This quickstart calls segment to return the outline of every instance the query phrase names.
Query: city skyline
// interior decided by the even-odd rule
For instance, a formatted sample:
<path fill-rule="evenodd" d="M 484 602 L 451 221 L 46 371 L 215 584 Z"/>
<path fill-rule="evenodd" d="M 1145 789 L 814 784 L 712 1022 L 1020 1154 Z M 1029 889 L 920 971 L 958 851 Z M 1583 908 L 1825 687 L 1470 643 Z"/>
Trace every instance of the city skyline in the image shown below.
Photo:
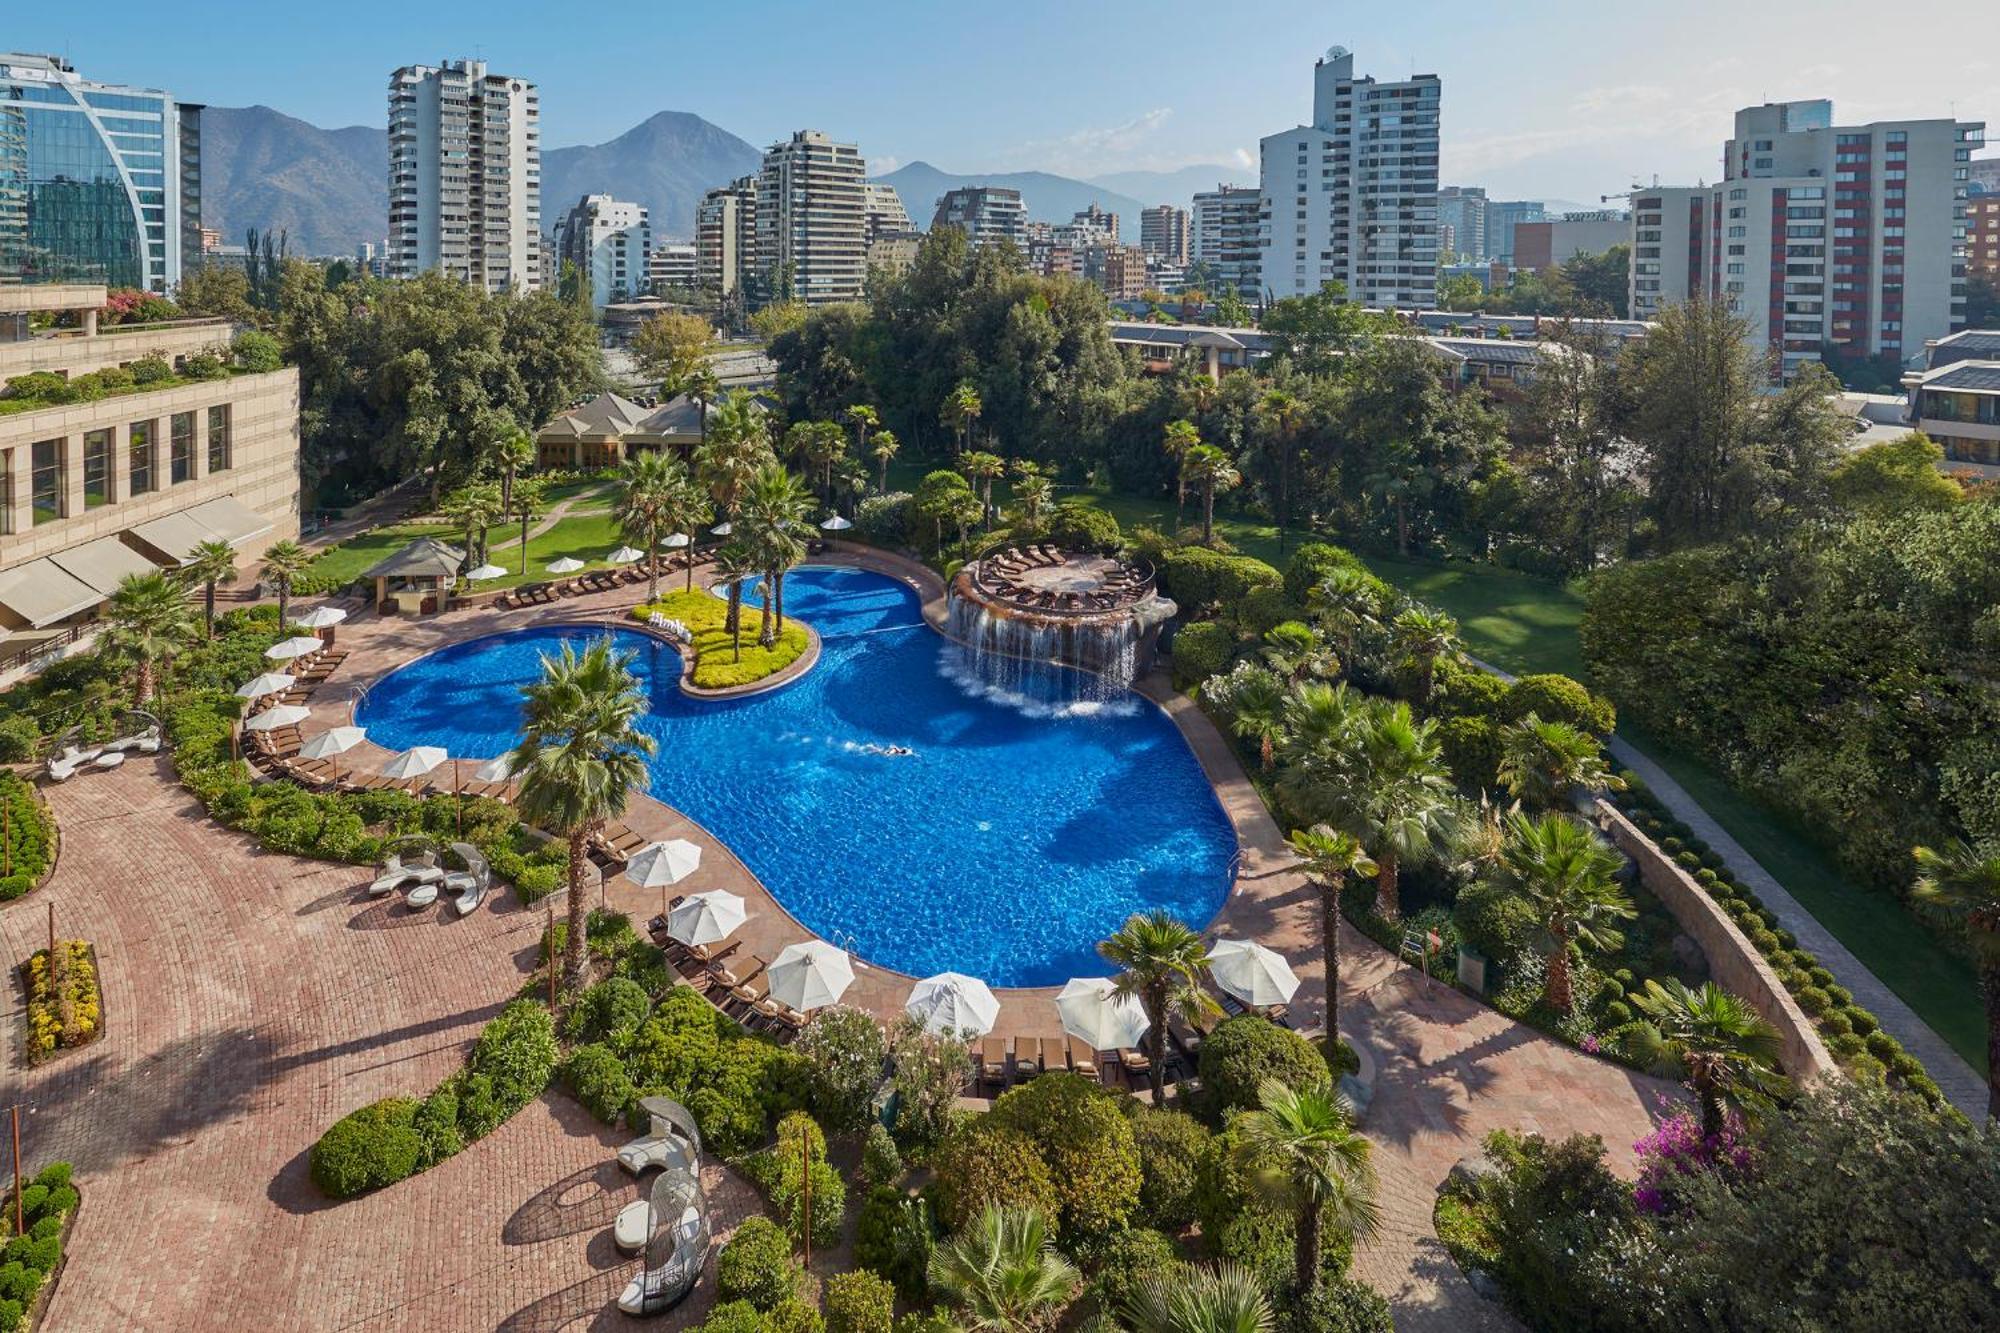
<path fill-rule="evenodd" d="M 1545 5 L 1509 44 L 1488 27 L 1365 13 L 1334 16 L 1307 4 L 1275 3 L 1255 28 L 1205 36 L 1199 62 L 1168 78 L 1173 62 L 1106 59 L 1132 30 L 1123 6 L 1071 12 L 1031 3 L 1000 14 L 933 14 L 896 5 L 847 6 L 833 16 L 796 3 L 677 15 L 654 42 L 634 6 L 595 10 L 628 62 L 663 76 L 611 80 L 628 91 L 609 98 L 602 47 L 548 32 L 527 7 L 449 2 L 416 13 L 380 5 L 354 5 L 337 29 L 279 13 L 217 42 L 211 34 L 22 14 L 9 27 L 14 48 L 61 54 L 97 78 L 167 88 L 182 99 L 222 106 L 264 104 L 324 128 L 379 124 L 383 79 L 399 65 L 475 57 L 535 81 L 542 91 L 545 146 L 603 143 L 659 110 L 688 110 L 761 147 L 808 126 L 861 146 L 873 175 L 919 159 L 957 173 L 1041 170 L 1082 178 L 1199 166 L 1226 167 L 1239 184 L 1255 181 L 1259 138 L 1310 118 L 1302 72 L 1330 45 L 1344 45 L 1383 80 L 1437 73 L 1449 87 L 1443 110 L 1441 181 L 1485 185 L 1493 195 L 1589 203 L 1637 184 L 1717 179 L 1730 115 L 1757 103 L 1830 96 L 1848 121 L 1949 117 L 2000 120 L 1993 76 L 2000 62 L 1979 50 L 1900 42 L 1857 51 L 1841 14 L 1860 5 L 1778 0 L 1753 12 L 1702 3 L 1665 31 L 1571 0 Z M 1204 31 L 1206 10 L 1172 3 L 1145 11 L 1159 24 Z M 1928 0 L 1906 8 L 1905 22 L 1944 32 L 1958 14 Z M 299 79 L 298 50 L 312 50 L 314 78 Z"/>

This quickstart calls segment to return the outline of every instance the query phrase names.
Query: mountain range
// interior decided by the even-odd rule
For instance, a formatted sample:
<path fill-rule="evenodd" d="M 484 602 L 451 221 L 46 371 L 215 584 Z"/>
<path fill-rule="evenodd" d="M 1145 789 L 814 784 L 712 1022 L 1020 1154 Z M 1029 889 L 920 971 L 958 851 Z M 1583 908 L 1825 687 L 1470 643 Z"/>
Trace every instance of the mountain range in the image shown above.
<path fill-rule="evenodd" d="M 690 112 L 661 111 L 605 144 L 549 149 L 542 156 L 542 218 L 547 231 L 585 194 L 606 193 L 647 206 L 655 238 L 692 238 L 696 208 L 705 192 L 759 168 L 762 153 L 747 142 Z"/>

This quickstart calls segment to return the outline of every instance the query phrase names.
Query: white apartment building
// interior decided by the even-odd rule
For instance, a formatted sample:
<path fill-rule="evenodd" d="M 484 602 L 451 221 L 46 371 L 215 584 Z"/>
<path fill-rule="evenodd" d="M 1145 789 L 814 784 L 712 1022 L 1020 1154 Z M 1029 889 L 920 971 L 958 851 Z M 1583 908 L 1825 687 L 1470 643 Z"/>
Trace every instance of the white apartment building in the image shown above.
<path fill-rule="evenodd" d="M 1173 264 L 1185 266 L 1189 261 L 1192 244 L 1190 215 L 1189 211 L 1166 203 L 1141 209 L 1141 247 L 1150 255 L 1157 256 Z"/>
<path fill-rule="evenodd" d="M 650 291 L 652 244 L 649 213 L 644 206 L 603 194 L 586 195 L 558 221 L 555 247 L 559 264 L 571 265 L 588 277 L 592 309 L 600 315 L 607 304 L 626 301 Z"/>
<path fill-rule="evenodd" d="M 953 225 L 964 230 L 975 247 L 1008 241 L 1026 253 L 1028 230 L 1027 214 L 1021 192 L 1016 188 L 987 186 L 953 188 L 940 198 L 931 223 L 931 230 Z"/>
<path fill-rule="evenodd" d="M 905 235 L 915 230 L 909 214 L 895 187 L 885 182 L 865 182 L 864 209 L 864 223 L 865 241 L 870 244 L 885 237 Z"/>
<path fill-rule="evenodd" d="M 1261 250 L 1260 227 L 1261 191 L 1255 187 L 1219 184 L 1216 190 L 1197 193 L 1192 200 L 1192 260 L 1213 270 L 1220 285 L 1232 289 L 1245 300 L 1256 300 L 1261 292 Z"/>
<path fill-rule="evenodd" d="M 697 246 L 690 242 L 659 242 L 654 244 L 649 256 L 648 269 L 650 290 L 656 295 L 669 288 L 687 290 L 697 289 L 699 279 L 699 264 Z"/>
<path fill-rule="evenodd" d="M 1753 340 L 1772 349 L 1784 378 L 1831 345 L 1855 355 L 1908 361 L 1964 323 L 1966 200 L 1971 151 L 1984 143 L 1984 123 L 1938 119 L 1835 126 L 1831 101 L 1820 99 L 1747 108 L 1736 114 L 1734 136 L 1724 145 L 1725 178 L 1713 187 L 1640 190 L 1633 195 L 1630 291 L 1635 319 L 1698 294 L 1721 301 L 1749 323 Z"/>
<path fill-rule="evenodd" d="M 1265 294 L 1277 299 L 1313 294 L 1330 282 L 1342 282 L 1351 300 L 1382 308 L 1428 308 L 1433 304 L 1438 253 L 1437 218 L 1440 80 L 1432 74 L 1387 84 L 1353 76 L 1353 54 L 1336 45 L 1315 65 L 1313 123 L 1264 138 L 1261 143 L 1261 278 Z"/>
<path fill-rule="evenodd" d="M 856 300 L 863 295 L 867 273 L 867 197 L 864 161 L 856 145 L 837 143 L 820 130 L 800 130 L 766 150 L 756 195 L 757 261 L 774 297 L 792 296 L 811 305 Z"/>
<path fill-rule="evenodd" d="M 707 191 L 696 212 L 697 285 L 725 298 L 740 292 L 747 277 L 755 273 L 757 177 L 745 176 L 727 186 Z"/>
<path fill-rule="evenodd" d="M 402 279 L 435 269 L 492 291 L 533 291 L 542 285 L 538 92 L 533 82 L 489 72 L 483 60 L 463 60 L 397 69 L 389 84 L 389 275 Z"/>

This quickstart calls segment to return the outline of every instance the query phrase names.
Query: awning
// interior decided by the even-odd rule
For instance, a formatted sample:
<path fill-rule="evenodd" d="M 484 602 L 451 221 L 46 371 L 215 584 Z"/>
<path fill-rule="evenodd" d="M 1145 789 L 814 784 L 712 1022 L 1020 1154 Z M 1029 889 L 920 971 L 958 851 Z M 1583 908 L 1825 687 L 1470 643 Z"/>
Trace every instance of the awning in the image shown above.
<path fill-rule="evenodd" d="M 129 530 L 131 534 L 177 563 L 183 563 L 197 545 L 217 538 L 217 533 L 191 518 L 191 511 L 182 511 L 140 524 Z"/>
<path fill-rule="evenodd" d="M 56 553 L 48 558 L 66 572 L 108 597 L 126 576 L 158 573 L 159 566 L 114 536 L 94 540 L 77 547 Z"/>
<path fill-rule="evenodd" d="M 200 504 L 185 512 L 187 516 L 231 544 L 237 545 L 271 530 L 273 523 L 259 513 L 231 496 L 223 496 Z"/>
<path fill-rule="evenodd" d="M 0 606 L 4 606 L 38 629 L 98 605 L 104 598 L 96 589 L 74 577 L 46 558 L 40 558 L 0 574 Z"/>

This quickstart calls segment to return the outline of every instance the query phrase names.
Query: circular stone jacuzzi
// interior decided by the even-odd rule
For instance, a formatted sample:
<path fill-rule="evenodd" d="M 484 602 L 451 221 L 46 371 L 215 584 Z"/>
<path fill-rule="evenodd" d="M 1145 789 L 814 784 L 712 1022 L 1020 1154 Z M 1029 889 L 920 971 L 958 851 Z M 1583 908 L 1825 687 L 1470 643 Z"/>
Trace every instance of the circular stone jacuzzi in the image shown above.
<path fill-rule="evenodd" d="M 1030 664 L 1052 663 L 1085 671 L 1111 685 L 1124 689 L 1150 665 L 1159 627 L 1176 613 L 1176 604 L 1158 593 L 1151 567 L 1093 553 L 1067 552 L 1048 544 L 1006 549 L 965 564 L 954 577 L 949 595 L 950 634 L 979 658 Z"/>

